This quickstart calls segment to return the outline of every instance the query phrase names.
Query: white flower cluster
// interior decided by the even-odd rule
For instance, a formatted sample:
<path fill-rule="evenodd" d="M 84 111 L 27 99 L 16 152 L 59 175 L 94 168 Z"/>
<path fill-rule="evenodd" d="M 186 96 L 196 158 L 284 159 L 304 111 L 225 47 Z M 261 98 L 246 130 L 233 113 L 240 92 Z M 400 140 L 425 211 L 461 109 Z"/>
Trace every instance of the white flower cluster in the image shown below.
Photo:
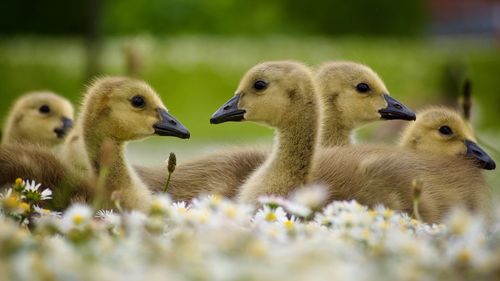
<path fill-rule="evenodd" d="M 334 202 L 323 208 L 318 207 L 325 196 L 319 189 L 300 190 L 288 200 L 281 198 L 262 198 L 263 205 L 257 209 L 215 196 L 204 196 L 188 204 L 184 202 L 173 203 L 167 195 L 156 196 L 152 203 L 149 213 L 102 211 L 95 213 L 88 205 L 73 205 L 60 216 L 37 216 L 31 232 L 6 217 L 0 217 L 0 271 L 5 280 L 47 279 L 52 280 L 458 280 L 494 280 L 500 272 L 500 228 L 500 212 L 487 221 L 457 208 L 442 225 L 428 225 L 415 220 L 406 215 L 381 207 L 370 209 L 355 202 Z"/>
<path fill-rule="evenodd" d="M 28 225 L 34 217 L 59 216 L 60 214 L 41 207 L 42 201 L 46 201 L 52 199 L 52 193 L 51 189 L 47 188 L 40 190 L 41 184 L 37 183 L 34 181 L 25 181 L 19 178 L 18 177 L 12 187 L 7 189 L 4 193 L 0 193 L 0 214 L 14 219 L 23 225 Z"/>

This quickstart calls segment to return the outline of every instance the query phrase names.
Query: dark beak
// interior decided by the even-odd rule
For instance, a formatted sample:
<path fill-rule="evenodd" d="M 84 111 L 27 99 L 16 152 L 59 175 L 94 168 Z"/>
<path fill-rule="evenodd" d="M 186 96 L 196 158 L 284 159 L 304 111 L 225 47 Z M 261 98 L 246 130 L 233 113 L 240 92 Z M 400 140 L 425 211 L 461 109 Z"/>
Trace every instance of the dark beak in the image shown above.
<path fill-rule="evenodd" d="M 244 115 L 246 111 L 244 110 L 238 109 L 238 105 L 240 97 L 240 94 L 236 94 L 236 95 L 221 106 L 212 116 L 210 120 L 210 124 L 217 124 L 226 122 L 231 121 L 240 121 L 244 120 Z"/>
<path fill-rule="evenodd" d="M 158 111 L 160 117 L 160 121 L 153 125 L 154 131 L 155 129 L 155 134 L 162 136 L 173 136 L 178 137 L 184 139 L 190 138 L 190 133 L 187 128 L 186 128 L 174 117 L 164 109 L 160 108 L 156 110 Z"/>
<path fill-rule="evenodd" d="M 467 148 L 466 155 L 468 157 L 476 161 L 482 169 L 490 170 L 494 170 L 496 168 L 496 164 L 492 158 L 474 142 L 473 142 L 469 140 L 465 140 L 464 142 Z"/>
<path fill-rule="evenodd" d="M 407 107 L 398 101 L 387 94 L 384 94 L 384 98 L 388 105 L 386 108 L 379 110 L 382 119 L 389 120 L 394 120 L 396 119 L 413 121 L 416 120 L 416 114 L 411 110 Z"/>
<path fill-rule="evenodd" d="M 64 138 L 69 130 L 73 127 L 73 120 L 65 117 L 62 117 L 62 127 L 55 128 L 54 131 L 57 135 L 57 138 Z"/>

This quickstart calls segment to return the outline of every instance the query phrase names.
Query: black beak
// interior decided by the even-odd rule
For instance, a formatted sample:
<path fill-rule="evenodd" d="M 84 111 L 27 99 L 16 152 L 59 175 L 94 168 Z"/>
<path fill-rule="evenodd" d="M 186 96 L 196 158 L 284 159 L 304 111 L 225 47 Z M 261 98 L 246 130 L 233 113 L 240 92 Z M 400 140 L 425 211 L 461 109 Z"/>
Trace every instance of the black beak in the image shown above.
<path fill-rule="evenodd" d="M 244 115 L 246 111 L 244 110 L 238 109 L 238 105 L 240 97 L 240 94 L 236 94 L 236 95 L 221 106 L 212 116 L 210 120 L 210 124 L 217 124 L 226 122 L 231 121 L 240 121 L 244 120 Z"/>
<path fill-rule="evenodd" d="M 379 110 L 382 119 L 389 120 L 394 120 L 396 119 L 413 121 L 416 120 L 416 114 L 411 110 L 403 104 L 398 101 L 387 94 L 384 94 L 384 98 L 388 105 L 386 108 Z"/>
<path fill-rule="evenodd" d="M 496 164 L 492 158 L 474 142 L 473 142 L 469 140 L 465 140 L 464 142 L 467 148 L 466 155 L 467 157 L 471 158 L 477 162 L 482 169 L 490 170 L 494 170 L 496 168 Z"/>
<path fill-rule="evenodd" d="M 57 138 L 64 138 L 67 133 L 73 126 L 73 120 L 65 117 L 62 117 L 62 127 L 55 128 L 54 131 L 57 135 Z"/>
<path fill-rule="evenodd" d="M 164 109 L 160 108 L 156 110 L 158 111 L 160 117 L 160 121 L 153 125 L 154 131 L 155 129 L 155 134 L 162 136 L 173 136 L 178 137 L 184 139 L 190 138 L 190 133 L 187 128 L 186 128 L 174 117 Z"/>

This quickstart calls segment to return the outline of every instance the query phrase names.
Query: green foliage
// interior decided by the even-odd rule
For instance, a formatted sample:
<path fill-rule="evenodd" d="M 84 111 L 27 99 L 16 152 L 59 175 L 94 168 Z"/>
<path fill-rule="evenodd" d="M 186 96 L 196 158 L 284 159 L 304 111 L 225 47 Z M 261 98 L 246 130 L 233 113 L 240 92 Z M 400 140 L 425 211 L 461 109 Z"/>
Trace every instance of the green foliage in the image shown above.
<path fill-rule="evenodd" d="M 422 33 L 424 18 L 424 5 L 423 1 L 415 0 L 397 1 L 389 0 L 353 0 L 347 1 L 343 0 L 313 1 L 292 0 L 287 2 L 283 7 L 287 12 L 285 13 L 293 18 L 297 29 L 308 32 L 327 34 L 348 34 L 353 33 L 357 34 L 378 35 L 391 35 L 410 36 Z"/>
<path fill-rule="evenodd" d="M 136 0 L 75 0 L 71 1 L 57 0 L 21 0 L 17 1 L 3 1 L 0 5 L 0 34 L 47 34 L 58 35 L 62 34 L 81 35 L 91 30 L 95 25 L 106 34 L 133 34 L 138 32 L 156 34 L 196 34 L 255 35 L 284 34 L 342 34 L 351 33 L 373 35 L 395 35 L 408 36 L 420 34 L 424 27 L 423 22 L 425 11 L 422 0 L 393 1 L 389 0 L 354 0 L 348 1 L 340 0 L 292 1 L 282 0 L 267 1 L 261 0 L 248 1 L 244 0 L 150 0 L 146 1 Z"/>
<path fill-rule="evenodd" d="M 68 34 L 82 34 L 86 28 L 86 21 L 88 17 L 88 1 L 84 0 L 74 0 L 70 1 L 60 0 L 17 0 L 13 1 L 0 1 L 0 34 L 8 35 L 21 33 L 26 34 L 49 34 L 53 35 Z"/>

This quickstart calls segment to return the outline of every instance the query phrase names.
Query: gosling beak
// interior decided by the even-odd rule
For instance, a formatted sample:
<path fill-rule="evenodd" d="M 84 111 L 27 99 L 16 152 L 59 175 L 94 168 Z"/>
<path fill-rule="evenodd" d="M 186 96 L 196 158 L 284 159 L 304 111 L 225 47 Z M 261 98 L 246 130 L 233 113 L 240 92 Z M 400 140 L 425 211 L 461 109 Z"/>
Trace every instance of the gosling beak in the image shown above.
<path fill-rule="evenodd" d="M 413 121 L 416 120 L 416 114 L 411 110 L 403 104 L 398 101 L 387 94 L 384 94 L 384 98 L 388 104 L 387 107 L 378 111 L 380 113 L 381 119 L 389 120 L 393 120 L 397 119 Z"/>
<path fill-rule="evenodd" d="M 240 97 L 239 92 L 237 94 L 221 106 L 212 116 L 210 120 L 210 124 L 217 124 L 226 122 L 231 121 L 240 121 L 244 120 L 244 115 L 246 111 L 241 109 L 238 109 L 238 105 Z"/>
<path fill-rule="evenodd" d="M 156 134 L 162 136 L 173 136 L 181 138 L 186 139 L 190 138 L 190 133 L 187 128 L 182 125 L 177 119 L 170 114 L 164 109 L 158 108 L 157 110 L 160 117 L 160 121 L 154 124 L 153 127 Z"/>
<path fill-rule="evenodd" d="M 496 164 L 492 158 L 474 142 L 473 142 L 469 140 L 465 140 L 464 142 L 467 148 L 466 155 L 466 156 L 475 160 L 482 169 L 490 170 L 494 170 L 496 168 Z"/>
<path fill-rule="evenodd" d="M 68 132 L 73 126 L 73 120 L 66 117 L 62 117 L 61 122 L 62 120 L 62 127 L 55 128 L 54 131 L 56 134 L 58 136 L 56 137 L 61 139 L 65 137 Z"/>

